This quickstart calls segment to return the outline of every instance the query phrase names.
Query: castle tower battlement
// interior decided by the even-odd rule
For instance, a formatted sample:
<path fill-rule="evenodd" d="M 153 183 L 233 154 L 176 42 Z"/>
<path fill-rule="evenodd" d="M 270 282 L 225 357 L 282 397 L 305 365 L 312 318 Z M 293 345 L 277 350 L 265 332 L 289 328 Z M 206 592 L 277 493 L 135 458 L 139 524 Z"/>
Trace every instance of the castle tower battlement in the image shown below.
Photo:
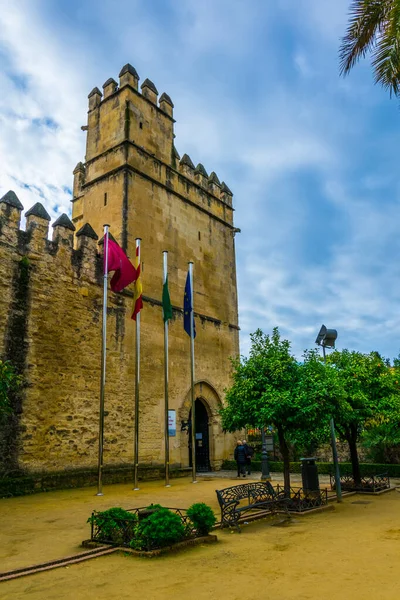
<path fill-rule="evenodd" d="M 180 421 L 188 422 L 190 415 L 189 339 L 183 328 L 183 296 L 189 260 L 194 262 L 194 308 L 196 323 L 196 405 L 200 405 L 196 446 L 205 468 L 218 468 L 232 452 L 234 438 L 222 431 L 219 414 L 230 379 L 230 358 L 239 355 L 237 295 L 232 193 L 214 171 L 209 174 L 201 163 L 195 164 L 187 153 L 180 156 L 174 144 L 173 100 L 164 92 L 160 96 L 154 83 L 146 78 L 139 89 L 139 75 L 129 63 L 121 69 L 118 82 L 111 78 L 89 94 L 86 157 L 73 170 L 72 221 L 64 213 L 52 225 L 52 239 L 48 239 L 50 216 L 39 202 L 26 212 L 26 229 L 20 229 L 22 204 L 12 190 L 0 198 L 0 332 L 0 358 L 11 359 L 26 382 L 20 396 L 13 400 L 14 411 L 5 425 L 0 424 L 0 467 L 44 471 L 94 467 L 97 463 L 99 390 L 101 354 L 103 224 L 110 224 L 110 233 L 132 260 L 135 254 L 135 237 L 142 238 L 142 276 L 144 305 L 141 315 L 141 369 L 139 466 L 161 466 L 164 460 L 164 375 L 164 327 L 162 315 L 163 250 L 168 250 L 168 275 L 173 317 L 169 325 L 169 407 L 177 414 L 177 434 L 170 439 L 170 464 L 180 468 L 189 466 L 191 449 L 187 432 L 180 429 Z M 134 414 L 135 328 L 132 318 L 132 288 L 109 294 L 107 309 L 107 365 L 104 458 L 106 465 L 133 465 Z"/>
<path fill-rule="evenodd" d="M 128 64 L 121 69 L 119 86 L 113 78 L 108 79 L 103 86 L 103 95 L 96 86 L 89 95 L 89 110 L 88 115 L 86 152 L 85 163 L 79 163 L 74 171 L 73 223 L 79 228 L 85 220 L 88 211 L 102 213 L 115 211 L 119 203 L 125 203 L 125 214 L 127 210 L 127 175 L 133 178 L 139 173 L 155 186 L 173 193 L 184 203 L 191 203 L 233 229 L 232 191 L 222 193 L 216 174 L 210 179 L 197 172 L 190 158 L 186 153 L 179 161 L 174 144 L 174 133 L 173 104 L 169 95 L 164 92 L 158 101 L 158 91 L 153 82 L 146 78 L 141 87 L 142 94 L 138 90 L 139 77 L 134 67 Z M 108 180 L 107 190 L 95 201 L 91 199 L 93 186 L 97 186 L 106 176 Z M 116 238 L 127 248 L 127 233 L 124 223 L 120 223 Z M 93 225 L 98 233 L 98 223 Z M 107 203 L 110 208 L 103 210 Z"/>
<path fill-rule="evenodd" d="M 226 184 L 222 184 L 214 171 L 209 175 L 201 163 L 196 167 L 188 154 L 179 155 L 175 147 L 173 104 L 171 98 L 164 92 L 158 101 L 158 90 L 151 80 L 145 79 L 138 90 L 139 76 L 129 63 L 120 70 L 119 87 L 114 79 L 108 79 L 103 86 L 103 96 L 97 87 L 89 95 L 89 105 L 85 162 L 77 164 L 74 173 L 72 221 L 78 230 L 88 221 L 98 236 L 102 235 L 103 223 L 109 223 L 111 233 L 131 258 L 135 253 L 135 237 L 142 237 L 145 270 L 150 265 L 156 277 L 149 280 L 147 289 L 150 297 L 158 297 L 157 277 L 161 277 L 161 260 L 158 266 L 156 255 L 164 249 L 170 249 L 171 268 L 177 270 L 177 280 L 180 287 L 185 276 L 177 255 L 207 266 L 207 278 L 202 274 L 196 285 L 200 312 L 211 315 L 223 309 L 223 321 L 237 323 L 236 279 L 234 259 L 234 235 L 232 193 Z M 217 305 L 206 287 L 211 284 L 216 289 L 223 284 L 227 290 L 226 299 Z M 172 293 L 178 289 L 171 276 Z"/>

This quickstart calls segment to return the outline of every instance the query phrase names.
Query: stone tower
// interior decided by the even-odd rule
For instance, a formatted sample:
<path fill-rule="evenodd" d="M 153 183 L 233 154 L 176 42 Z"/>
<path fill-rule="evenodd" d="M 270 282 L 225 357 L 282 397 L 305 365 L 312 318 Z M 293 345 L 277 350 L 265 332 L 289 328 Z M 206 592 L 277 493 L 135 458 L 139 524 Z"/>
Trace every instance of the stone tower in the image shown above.
<path fill-rule="evenodd" d="M 187 153 L 180 158 L 174 144 L 173 102 L 165 92 L 160 97 L 154 84 L 147 78 L 138 89 L 139 76 L 133 67 L 127 63 L 120 71 L 118 84 L 112 77 L 103 84 L 103 93 L 95 87 L 89 95 L 86 152 L 85 163 L 79 162 L 74 171 L 72 220 L 77 230 L 89 222 L 100 239 L 105 222 L 110 225 L 110 232 L 132 259 L 135 253 L 135 237 L 141 237 L 144 305 L 141 318 L 142 337 L 141 364 L 140 435 L 139 459 L 141 463 L 163 463 L 163 328 L 161 302 L 162 284 L 162 250 L 168 250 L 169 286 L 175 316 L 170 325 L 170 408 L 176 410 L 177 433 L 171 440 L 171 464 L 189 466 L 189 436 L 180 426 L 189 420 L 190 404 L 189 396 L 190 384 L 189 339 L 183 329 L 182 305 L 188 260 L 194 261 L 194 305 L 197 334 L 195 345 L 196 417 L 198 438 L 196 451 L 199 466 L 218 468 L 224 458 L 232 455 L 233 445 L 231 437 L 222 433 L 218 412 L 223 402 L 224 390 L 230 383 L 230 357 L 239 354 L 237 297 L 232 194 L 227 185 L 219 180 L 213 171 L 209 176 L 201 163 L 195 167 Z M 123 351 L 133 370 L 134 345 L 134 324 L 127 313 L 125 317 Z M 132 388 L 132 404 L 134 395 L 134 378 L 125 383 Z M 106 393 L 107 401 L 114 402 Z"/>

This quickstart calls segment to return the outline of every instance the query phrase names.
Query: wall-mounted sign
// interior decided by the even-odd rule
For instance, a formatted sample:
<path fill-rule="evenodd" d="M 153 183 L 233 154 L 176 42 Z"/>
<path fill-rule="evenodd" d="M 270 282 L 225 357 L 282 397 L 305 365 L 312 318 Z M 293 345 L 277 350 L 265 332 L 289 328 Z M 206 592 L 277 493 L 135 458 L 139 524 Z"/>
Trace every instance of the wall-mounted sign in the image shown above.
<path fill-rule="evenodd" d="M 202 440 L 203 434 L 201 433 L 196 433 L 196 440 Z"/>
<path fill-rule="evenodd" d="M 176 411 L 174 410 L 169 410 L 168 413 L 168 434 L 171 438 L 172 437 L 176 436 Z"/>

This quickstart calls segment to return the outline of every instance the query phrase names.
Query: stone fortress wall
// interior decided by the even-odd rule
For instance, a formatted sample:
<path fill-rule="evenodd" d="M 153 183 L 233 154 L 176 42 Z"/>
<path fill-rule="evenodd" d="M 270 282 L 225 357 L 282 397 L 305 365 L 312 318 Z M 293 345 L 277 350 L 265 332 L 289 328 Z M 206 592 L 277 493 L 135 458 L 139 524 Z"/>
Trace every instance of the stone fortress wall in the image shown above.
<path fill-rule="evenodd" d="M 232 194 L 227 186 L 200 164 L 195 168 L 187 154 L 180 158 L 174 144 L 172 100 L 164 93 L 157 104 L 157 91 L 153 83 L 146 79 L 139 94 L 137 72 L 128 64 L 121 70 L 119 87 L 112 78 L 103 85 L 104 96 L 96 87 L 89 96 L 86 158 L 74 170 L 72 222 L 65 214 L 54 223 L 52 240 L 47 239 L 50 217 L 39 203 L 26 212 L 26 231 L 20 230 L 22 204 L 12 191 L 0 198 L 0 333 L 0 357 L 11 359 L 25 378 L 24 391 L 15 402 L 16 413 L 0 431 L 0 453 L 3 466 L 31 471 L 53 471 L 96 466 L 97 461 L 102 299 L 102 246 L 99 242 L 104 223 L 110 224 L 110 232 L 131 258 L 134 254 L 135 237 L 142 237 L 142 271 L 144 302 L 141 319 L 141 374 L 139 464 L 162 465 L 164 458 L 163 429 L 163 327 L 161 301 L 162 285 L 162 250 L 169 250 L 169 287 L 174 310 L 170 328 L 170 408 L 177 411 L 177 435 L 170 438 L 171 466 L 189 466 L 188 433 L 180 430 L 181 421 L 187 421 L 190 409 L 189 337 L 184 333 L 182 303 L 188 260 L 194 260 L 194 304 L 196 323 L 196 394 L 208 413 L 210 465 L 215 469 L 233 453 L 234 437 L 221 431 L 219 412 L 230 377 L 230 357 L 239 354 L 236 278 Z M 131 465 L 133 461 L 135 326 L 132 320 L 132 289 L 108 295 L 107 367 L 104 465 Z"/>

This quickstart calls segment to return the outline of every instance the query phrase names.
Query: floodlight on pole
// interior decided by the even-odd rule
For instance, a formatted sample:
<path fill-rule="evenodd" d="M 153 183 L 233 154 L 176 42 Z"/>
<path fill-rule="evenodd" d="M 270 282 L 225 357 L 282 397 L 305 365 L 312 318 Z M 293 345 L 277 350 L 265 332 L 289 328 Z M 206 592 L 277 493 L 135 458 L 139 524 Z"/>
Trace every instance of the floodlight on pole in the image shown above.
<path fill-rule="evenodd" d="M 333 329 L 327 329 L 325 325 L 322 325 L 317 337 L 315 343 L 324 347 L 328 347 L 335 348 L 335 342 L 337 338 L 337 330 Z"/>
<path fill-rule="evenodd" d="M 332 449 L 335 472 L 335 477 L 337 502 L 342 502 L 342 496 L 339 465 L 336 443 L 336 436 L 334 423 L 334 419 L 330 418 L 331 439 Z M 326 365 L 326 354 L 325 347 L 334 348 L 335 346 L 335 342 L 337 338 L 337 330 L 333 329 L 327 329 L 325 325 L 322 325 L 315 342 L 322 347 L 323 351 L 324 362 Z"/>

